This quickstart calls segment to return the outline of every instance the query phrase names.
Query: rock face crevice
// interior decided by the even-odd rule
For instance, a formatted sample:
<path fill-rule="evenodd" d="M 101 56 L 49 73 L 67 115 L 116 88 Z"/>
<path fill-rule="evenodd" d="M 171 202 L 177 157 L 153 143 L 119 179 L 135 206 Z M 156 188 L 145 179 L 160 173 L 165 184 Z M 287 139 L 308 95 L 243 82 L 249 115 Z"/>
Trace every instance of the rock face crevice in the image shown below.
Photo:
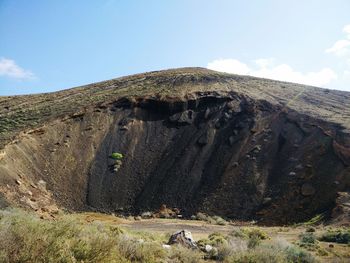
<path fill-rule="evenodd" d="M 272 100 L 254 98 L 248 93 L 238 92 L 235 87 L 223 92 L 212 90 L 189 92 L 181 97 L 158 94 L 143 96 L 118 96 L 105 101 L 94 102 L 54 118 L 45 117 L 46 121 L 34 128 L 20 132 L 12 142 L 6 144 L 0 153 L 0 206 L 15 204 L 37 210 L 58 206 L 70 210 L 92 210 L 134 213 L 157 209 L 163 204 L 181 209 L 183 215 L 188 216 L 199 211 L 238 219 L 255 219 L 267 224 L 283 224 L 307 220 L 318 214 L 332 212 L 338 192 L 346 192 L 350 187 L 350 137 L 344 126 L 290 107 L 285 103 L 276 103 Z M 229 85 L 218 77 L 213 78 L 209 76 L 203 84 L 216 86 Z M 170 81 L 166 78 L 156 85 L 183 85 L 187 82 Z M 120 153 L 124 156 L 115 170 L 116 160 L 111 157 L 112 153 Z M 199 82 L 189 76 L 180 80 L 189 80 L 188 85 Z M 138 82 L 148 83 L 147 78 Z"/>

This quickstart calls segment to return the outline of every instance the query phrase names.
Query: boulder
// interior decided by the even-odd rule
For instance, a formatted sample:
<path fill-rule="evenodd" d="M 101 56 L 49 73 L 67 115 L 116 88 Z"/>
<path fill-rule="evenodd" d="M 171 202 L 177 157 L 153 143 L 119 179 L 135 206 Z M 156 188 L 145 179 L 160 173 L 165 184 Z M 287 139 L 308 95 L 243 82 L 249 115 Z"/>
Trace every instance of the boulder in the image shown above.
<path fill-rule="evenodd" d="M 193 238 L 191 232 L 190 232 L 186 230 L 182 230 L 177 232 L 172 235 L 171 236 L 168 242 L 168 245 L 178 244 L 185 247 L 190 248 L 198 248 L 196 243 Z"/>

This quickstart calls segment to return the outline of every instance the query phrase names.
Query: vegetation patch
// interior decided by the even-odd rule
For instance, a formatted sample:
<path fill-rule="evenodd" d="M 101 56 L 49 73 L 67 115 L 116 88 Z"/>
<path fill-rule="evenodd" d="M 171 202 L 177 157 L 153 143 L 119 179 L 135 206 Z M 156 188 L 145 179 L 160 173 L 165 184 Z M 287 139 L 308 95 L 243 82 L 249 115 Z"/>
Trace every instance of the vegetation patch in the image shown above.
<path fill-rule="evenodd" d="M 113 166 L 113 171 L 117 173 L 120 168 L 122 164 L 122 159 L 124 158 L 123 154 L 117 152 L 113 152 L 111 155 L 111 158 L 115 160 L 115 162 Z"/>
<path fill-rule="evenodd" d="M 299 241 L 295 243 L 301 248 L 303 248 L 307 250 L 308 251 L 313 251 L 317 253 L 317 255 L 323 256 L 327 256 L 328 254 L 328 252 L 320 246 L 318 241 L 316 237 L 313 233 L 314 232 L 308 232 L 304 233 L 299 236 Z"/>
<path fill-rule="evenodd" d="M 123 155 L 123 154 L 117 152 L 113 152 L 111 155 L 111 159 L 112 158 L 116 160 L 122 160 L 124 156 Z"/>
<path fill-rule="evenodd" d="M 17 210 L 0 211 L 0 262 L 102 262 L 113 262 L 117 263 L 136 262 L 201 262 L 202 256 L 199 251 L 178 247 L 173 247 L 169 250 L 163 248 L 161 238 L 157 237 L 153 234 L 144 234 L 128 232 L 118 227 L 105 224 L 101 222 L 87 223 L 72 215 L 66 215 L 56 220 L 44 220 L 33 214 Z"/>
<path fill-rule="evenodd" d="M 321 241 L 338 243 L 345 244 L 350 244 L 350 228 L 346 229 L 342 229 L 328 230 L 327 232 L 320 236 L 319 240 Z"/>
<path fill-rule="evenodd" d="M 226 225 L 229 223 L 226 220 L 219 216 L 210 216 L 204 213 L 200 212 L 199 211 L 196 215 L 191 217 L 193 219 L 198 220 L 205 221 L 211 224 L 222 225 Z"/>
<path fill-rule="evenodd" d="M 258 263 L 262 262 L 269 263 L 274 262 L 283 263 L 300 262 L 307 263 L 316 262 L 315 258 L 310 253 L 299 247 L 295 246 L 284 240 L 275 240 L 272 242 L 266 243 L 262 243 L 262 238 L 267 239 L 267 235 L 253 229 L 249 230 L 245 228 L 245 231 L 239 230 L 225 236 L 219 233 L 213 233 L 208 236 L 209 237 L 198 241 L 198 245 L 206 254 L 205 259 L 215 260 L 217 262 L 236 263 Z M 258 241 L 253 245 L 251 246 L 252 240 Z M 210 250 L 205 250 L 209 248 L 205 245 L 210 245 Z"/>
<path fill-rule="evenodd" d="M 257 238 L 261 240 L 265 240 L 270 238 L 269 237 L 266 232 L 258 228 L 251 228 L 245 227 L 237 230 L 232 231 L 230 234 L 231 236 L 241 238 L 247 239 L 256 237 Z"/>

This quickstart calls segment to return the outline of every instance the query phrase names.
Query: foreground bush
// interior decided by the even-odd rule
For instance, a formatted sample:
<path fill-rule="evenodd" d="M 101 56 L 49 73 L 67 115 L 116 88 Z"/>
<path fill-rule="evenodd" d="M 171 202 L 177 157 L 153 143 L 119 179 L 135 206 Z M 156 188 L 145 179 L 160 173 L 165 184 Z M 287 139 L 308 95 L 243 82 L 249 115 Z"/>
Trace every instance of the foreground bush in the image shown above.
<path fill-rule="evenodd" d="M 65 216 L 56 221 L 43 220 L 32 214 L 12 210 L 12 211 L 0 211 L 0 262 L 82 262 L 86 263 L 91 262 L 115 262 L 119 263 L 128 262 L 201 262 L 201 256 L 198 252 L 188 249 L 175 247 L 170 250 L 164 249 L 160 241 L 148 235 L 135 235 L 131 233 L 126 233 L 117 227 L 113 227 L 99 223 L 89 223 L 82 222 L 72 216 Z"/>
<path fill-rule="evenodd" d="M 18 211 L 5 211 L 1 213 L 0 228 L 0 251 L 2 251 L 2 262 L 99 262 L 124 262 L 115 260 L 123 258 L 118 249 L 116 240 L 113 236 L 113 232 L 106 229 L 99 225 L 90 225 L 87 227 L 72 218 L 67 217 L 58 221 L 47 221 L 41 220 L 33 215 Z"/>
<path fill-rule="evenodd" d="M 211 244 L 212 250 L 203 253 L 199 249 L 194 250 L 175 245 L 165 248 L 161 245 L 168 240 L 165 236 L 142 232 L 126 232 L 117 226 L 99 223 L 87 223 L 73 216 L 65 215 L 55 221 L 39 219 L 36 215 L 16 210 L 9 211 L 0 211 L 0 262 L 43 262 L 47 263 L 54 262 L 70 263 L 80 262 L 89 263 L 96 262 L 100 263 L 109 262 L 125 263 L 130 262 L 145 262 L 190 263 L 205 262 L 204 258 L 221 262 L 228 262 L 271 263 L 275 262 L 287 263 L 291 262 L 309 263 L 314 262 L 313 256 L 303 250 L 288 243 L 281 243 L 269 245 L 259 242 L 268 238 L 266 234 L 258 229 L 248 229 L 226 236 L 219 233 L 213 233 L 199 243 L 199 248 Z M 251 245 L 251 239 L 259 239 L 258 243 Z"/>
<path fill-rule="evenodd" d="M 253 249 L 244 250 L 237 253 L 233 253 L 222 261 L 226 263 L 312 263 L 316 262 L 311 254 L 294 246 L 290 246 L 284 247 L 277 244 L 271 245 L 261 245 Z"/>
<path fill-rule="evenodd" d="M 234 263 L 311 263 L 316 262 L 313 256 L 302 248 L 295 246 L 284 240 L 280 240 L 270 241 L 263 243 L 263 240 L 269 239 L 265 232 L 256 228 L 245 228 L 236 230 L 225 236 L 219 233 L 210 234 L 207 239 L 203 239 L 198 242 L 199 247 L 204 248 L 206 244 L 213 246 L 214 248 L 207 253 L 205 258 L 213 260 L 217 262 Z"/>

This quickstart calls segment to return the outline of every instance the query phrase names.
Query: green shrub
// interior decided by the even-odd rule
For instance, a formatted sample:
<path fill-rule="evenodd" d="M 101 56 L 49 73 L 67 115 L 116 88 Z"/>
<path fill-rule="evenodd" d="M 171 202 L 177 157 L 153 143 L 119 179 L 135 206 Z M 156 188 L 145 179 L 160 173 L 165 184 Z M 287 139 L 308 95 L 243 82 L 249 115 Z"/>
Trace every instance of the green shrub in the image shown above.
<path fill-rule="evenodd" d="M 346 244 L 350 244 L 350 229 L 337 229 L 335 230 L 330 230 L 323 234 L 319 239 L 320 241 L 331 242 Z"/>
<path fill-rule="evenodd" d="M 232 231 L 231 231 L 229 235 L 229 236 L 243 239 L 248 239 L 248 237 L 246 233 L 241 230 L 243 229 L 236 229 Z"/>
<path fill-rule="evenodd" d="M 287 258 L 288 262 L 303 263 L 309 263 L 316 262 L 313 256 L 309 253 L 295 246 L 290 246 L 285 250 L 286 256 L 286 260 Z"/>
<path fill-rule="evenodd" d="M 227 243 L 226 237 L 223 234 L 216 232 L 209 234 L 208 238 L 201 239 L 197 241 L 197 245 L 200 249 L 204 250 L 205 246 L 206 245 L 210 245 L 214 247 L 218 247 L 220 244 L 224 244 Z"/>
<path fill-rule="evenodd" d="M 203 256 L 198 250 L 188 249 L 181 246 L 176 246 L 175 244 L 169 251 L 169 253 L 168 260 L 163 262 L 180 263 L 199 263 L 204 262 L 203 257 Z"/>
<path fill-rule="evenodd" d="M 234 237 L 246 239 L 247 240 L 254 237 L 254 238 L 256 237 L 257 239 L 264 240 L 269 239 L 269 237 L 266 232 L 258 228 L 239 228 L 241 229 L 233 230 L 229 235 Z"/>
<path fill-rule="evenodd" d="M 314 263 L 315 261 L 314 257 L 309 253 L 304 251 L 299 248 L 293 246 L 283 247 L 276 245 L 262 245 L 255 248 L 256 249 L 251 249 L 231 254 L 231 256 L 225 259 L 224 262 L 231 263 L 291 263 Z"/>
<path fill-rule="evenodd" d="M 124 159 L 122 158 L 124 157 L 123 154 L 117 152 L 113 152 L 111 155 L 111 158 L 118 160 Z"/>
<path fill-rule="evenodd" d="M 200 212 L 198 212 L 195 217 L 198 220 L 205 221 L 211 224 L 224 225 L 228 224 L 227 223 L 227 221 L 221 217 L 219 216 L 210 216 L 204 213 Z"/>
<path fill-rule="evenodd" d="M 117 242 L 111 232 L 99 225 L 95 224 L 91 224 L 87 227 L 72 217 L 67 216 L 60 220 L 54 221 L 41 220 L 37 216 L 19 211 L 3 211 L 1 216 L 0 225 L 0 250 L 7 259 L 5 262 L 72 262 L 76 261 L 83 262 L 127 262 L 125 261 L 117 261 L 116 258 L 123 258 L 120 253 Z"/>
<path fill-rule="evenodd" d="M 300 242 L 308 244 L 315 244 L 317 241 L 315 236 L 311 233 L 306 233 L 302 234 L 299 236 L 300 240 Z"/>
<path fill-rule="evenodd" d="M 251 249 L 256 247 L 261 243 L 261 239 L 256 235 L 251 235 L 253 236 L 249 237 L 248 242 L 248 248 Z"/>
<path fill-rule="evenodd" d="M 225 243 L 227 242 L 224 235 L 220 233 L 216 232 L 213 233 L 208 236 L 208 238 L 210 241 L 211 242 L 210 245 L 216 245 L 220 244 Z"/>
<path fill-rule="evenodd" d="M 206 221 L 207 221 L 208 217 L 207 215 L 201 212 L 198 212 L 196 215 L 197 220 Z"/>
<path fill-rule="evenodd" d="M 213 216 L 212 218 L 215 222 L 215 224 L 220 225 L 227 225 L 227 221 L 221 217 L 219 216 Z"/>
<path fill-rule="evenodd" d="M 201 262 L 202 258 L 200 252 L 180 247 L 173 247 L 169 250 L 163 249 L 162 244 L 164 237 L 160 237 L 149 234 L 126 232 L 118 227 L 99 223 L 87 223 L 73 216 L 67 215 L 61 217 L 54 220 L 43 220 L 33 214 L 17 210 L 0 211 L 0 262 L 81 262 L 88 263 L 97 262 L 101 263 L 148 262 Z"/>
<path fill-rule="evenodd" d="M 313 233 L 304 233 L 300 235 L 299 234 L 299 239 L 300 239 L 296 244 L 300 247 L 305 249 L 309 251 L 317 251 L 321 249 L 316 238 Z"/>

